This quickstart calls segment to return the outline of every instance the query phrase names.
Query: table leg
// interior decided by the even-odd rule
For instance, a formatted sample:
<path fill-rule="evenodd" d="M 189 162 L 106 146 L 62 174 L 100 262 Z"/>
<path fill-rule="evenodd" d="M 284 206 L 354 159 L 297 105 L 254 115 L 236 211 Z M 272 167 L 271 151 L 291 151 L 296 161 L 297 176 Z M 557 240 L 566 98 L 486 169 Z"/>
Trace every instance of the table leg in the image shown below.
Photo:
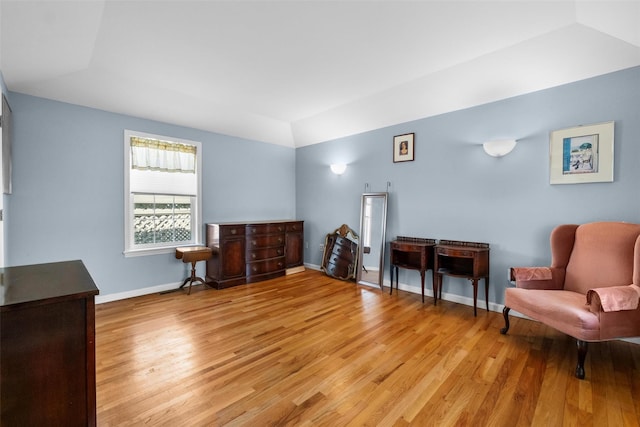
<path fill-rule="evenodd" d="M 193 282 L 200 282 L 204 285 L 206 285 L 207 284 L 205 280 L 201 278 L 196 276 L 196 265 L 197 261 L 192 261 L 191 264 L 192 264 L 191 275 L 185 279 L 179 289 L 182 289 L 188 282 L 189 284 L 188 295 L 190 295 L 191 289 Z"/>
<path fill-rule="evenodd" d="M 420 272 L 421 278 L 421 286 L 422 300 L 423 305 L 424 303 L 424 290 L 425 284 L 425 273 L 422 269 Z"/>
<path fill-rule="evenodd" d="M 391 265 L 390 268 L 390 295 L 392 294 L 393 288 L 394 270 L 395 266 L 393 265 Z"/>
<path fill-rule="evenodd" d="M 476 278 L 472 279 L 473 284 L 474 304 L 474 316 L 477 316 L 477 295 L 478 279 L 474 279 Z"/>
<path fill-rule="evenodd" d="M 190 280 L 190 277 L 187 277 L 183 282 L 181 286 L 178 288 L 180 289 L 184 287 Z"/>
<path fill-rule="evenodd" d="M 488 294 L 489 284 L 489 278 L 488 276 L 484 278 L 485 284 L 485 291 L 486 305 L 487 313 L 489 310 Z"/>
<path fill-rule="evenodd" d="M 188 294 L 190 295 L 191 290 L 193 282 L 197 279 L 196 276 L 196 261 L 193 261 L 191 262 L 192 266 L 191 275 L 190 279 L 189 286 Z"/>
<path fill-rule="evenodd" d="M 433 291 L 434 305 L 437 305 L 437 301 L 438 297 L 435 274 L 435 272 L 432 268 L 432 285 Z"/>

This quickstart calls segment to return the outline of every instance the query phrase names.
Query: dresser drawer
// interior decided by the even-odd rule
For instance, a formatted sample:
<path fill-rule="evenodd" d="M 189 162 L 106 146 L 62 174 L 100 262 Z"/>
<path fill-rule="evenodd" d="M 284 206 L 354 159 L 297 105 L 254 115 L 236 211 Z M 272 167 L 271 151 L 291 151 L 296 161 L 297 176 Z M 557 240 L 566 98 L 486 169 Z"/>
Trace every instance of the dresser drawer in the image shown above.
<path fill-rule="evenodd" d="M 347 248 L 354 253 L 356 252 L 358 244 L 348 239 L 341 237 L 337 237 L 335 243 L 335 245 Z"/>
<path fill-rule="evenodd" d="M 355 264 L 344 259 L 332 255 L 327 263 L 325 269 L 328 274 L 334 277 L 343 278 L 349 277 L 354 274 Z"/>
<path fill-rule="evenodd" d="M 272 234 L 280 233 L 284 233 L 285 229 L 285 223 L 276 223 L 274 224 L 253 224 L 247 225 L 246 229 L 247 231 L 247 235 Z"/>
<path fill-rule="evenodd" d="M 278 246 L 279 247 L 274 247 L 258 249 L 252 249 L 247 251 L 247 262 L 262 260 L 284 256 L 284 247 Z"/>
<path fill-rule="evenodd" d="M 337 265 L 341 267 L 345 267 L 346 268 L 347 266 L 355 264 L 355 259 L 349 259 L 341 257 L 335 253 L 330 256 L 328 261 L 329 263 Z"/>
<path fill-rule="evenodd" d="M 293 223 L 287 223 L 286 226 L 286 231 L 289 232 L 294 232 L 298 231 L 299 232 L 303 231 L 303 223 L 301 222 L 295 222 Z"/>
<path fill-rule="evenodd" d="M 279 257 L 260 261 L 250 262 L 247 265 L 246 275 L 248 276 L 274 272 L 286 269 L 285 268 L 285 257 Z"/>
<path fill-rule="evenodd" d="M 451 248 L 437 248 L 436 250 L 438 255 L 457 257 L 464 257 L 473 258 L 474 256 L 474 251 L 467 250 L 463 249 Z"/>
<path fill-rule="evenodd" d="M 272 234 L 270 235 L 263 235 L 247 236 L 247 250 L 258 249 L 263 248 L 284 246 L 285 238 L 283 234 Z"/>
<path fill-rule="evenodd" d="M 422 252 L 423 246 L 416 245 L 408 243 L 404 243 L 392 242 L 391 245 L 391 249 L 402 250 L 400 251 L 411 252 Z"/>
<path fill-rule="evenodd" d="M 245 234 L 245 226 L 243 225 L 233 225 L 231 226 L 220 226 L 220 235 L 224 237 L 235 236 L 244 236 Z"/>
<path fill-rule="evenodd" d="M 357 246 L 351 246 L 347 247 L 336 244 L 333 248 L 333 251 L 330 256 L 333 257 L 337 257 L 352 261 L 357 258 Z"/>

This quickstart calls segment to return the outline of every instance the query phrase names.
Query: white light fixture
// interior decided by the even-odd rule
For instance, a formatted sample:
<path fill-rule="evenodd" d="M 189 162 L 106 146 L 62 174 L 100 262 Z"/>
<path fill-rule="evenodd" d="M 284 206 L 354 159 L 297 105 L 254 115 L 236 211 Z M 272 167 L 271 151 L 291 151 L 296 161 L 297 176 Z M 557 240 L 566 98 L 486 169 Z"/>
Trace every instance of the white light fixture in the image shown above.
<path fill-rule="evenodd" d="M 483 143 L 483 148 L 485 152 L 489 155 L 493 157 L 500 157 L 504 156 L 512 151 L 516 145 L 517 140 L 513 139 L 508 140 L 500 140 L 490 141 Z"/>
<path fill-rule="evenodd" d="M 332 172 L 337 175 L 341 175 L 346 171 L 347 165 L 345 164 L 331 164 L 330 167 Z"/>

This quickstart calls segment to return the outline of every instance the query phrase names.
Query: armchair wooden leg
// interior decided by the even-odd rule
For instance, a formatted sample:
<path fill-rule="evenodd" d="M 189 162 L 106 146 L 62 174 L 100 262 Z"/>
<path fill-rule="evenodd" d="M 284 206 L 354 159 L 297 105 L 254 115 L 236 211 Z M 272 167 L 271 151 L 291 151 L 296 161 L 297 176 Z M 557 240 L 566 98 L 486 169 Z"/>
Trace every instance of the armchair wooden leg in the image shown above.
<path fill-rule="evenodd" d="M 504 326 L 501 330 L 500 328 L 500 333 L 504 335 L 505 334 L 507 333 L 510 327 L 509 318 L 508 316 L 510 309 L 509 307 L 505 306 L 503 310 L 503 315 L 505 322 L 505 328 Z"/>
<path fill-rule="evenodd" d="M 585 375 L 584 364 L 588 348 L 588 343 L 581 340 L 577 340 L 578 360 L 575 372 L 575 376 L 580 379 L 584 379 Z"/>

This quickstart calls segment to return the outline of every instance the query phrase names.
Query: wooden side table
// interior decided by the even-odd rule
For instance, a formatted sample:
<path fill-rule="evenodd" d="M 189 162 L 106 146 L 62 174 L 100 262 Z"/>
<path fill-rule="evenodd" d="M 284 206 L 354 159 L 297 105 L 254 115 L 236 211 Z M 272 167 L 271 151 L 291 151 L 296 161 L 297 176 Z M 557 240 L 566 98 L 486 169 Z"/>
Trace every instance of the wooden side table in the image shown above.
<path fill-rule="evenodd" d="M 196 246 L 194 247 L 180 247 L 176 248 L 176 253 L 175 255 L 177 259 L 181 259 L 185 263 L 192 263 L 191 276 L 186 278 L 180 287 L 181 290 L 188 282 L 189 286 L 188 294 L 190 295 L 191 289 L 193 282 L 200 282 L 204 285 L 206 285 L 206 280 L 196 276 L 196 263 L 199 261 L 206 261 L 212 257 L 212 248 L 201 246 Z"/>
<path fill-rule="evenodd" d="M 447 240 L 441 240 L 435 247 L 435 271 L 437 279 L 437 287 L 440 299 L 442 290 L 442 276 L 446 275 L 454 277 L 460 277 L 469 279 L 472 283 L 474 296 L 474 316 L 477 316 L 477 289 L 479 279 L 484 278 L 485 286 L 485 295 L 487 312 L 489 309 L 488 297 L 489 279 L 489 244 L 485 243 L 481 243 Z"/>
<path fill-rule="evenodd" d="M 390 295 L 393 289 L 394 273 L 395 269 L 396 283 L 396 289 L 398 289 L 398 270 L 400 267 L 406 269 L 419 270 L 421 277 L 422 302 L 424 303 L 424 296 L 425 274 L 428 269 L 432 269 L 432 281 L 434 300 L 434 305 L 436 304 L 438 296 L 434 271 L 434 253 L 435 239 L 428 239 L 398 236 L 390 245 L 390 263 L 391 267 L 390 276 L 391 276 Z"/>

